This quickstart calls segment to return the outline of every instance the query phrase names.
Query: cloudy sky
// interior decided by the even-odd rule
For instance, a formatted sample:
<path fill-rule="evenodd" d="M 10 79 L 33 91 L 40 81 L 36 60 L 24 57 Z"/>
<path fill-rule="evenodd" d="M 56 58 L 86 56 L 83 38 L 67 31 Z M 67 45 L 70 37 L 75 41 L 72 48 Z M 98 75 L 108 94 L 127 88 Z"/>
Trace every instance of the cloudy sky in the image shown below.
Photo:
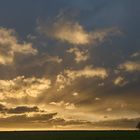
<path fill-rule="evenodd" d="M 140 97 L 140 21 L 139 15 L 140 11 L 140 0 L 118 0 L 114 1 L 110 0 L 24 0 L 0 0 L 0 130 L 39 129 L 129 129 L 134 129 L 136 125 L 140 120 L 140 105 L 139 101 Z"/>

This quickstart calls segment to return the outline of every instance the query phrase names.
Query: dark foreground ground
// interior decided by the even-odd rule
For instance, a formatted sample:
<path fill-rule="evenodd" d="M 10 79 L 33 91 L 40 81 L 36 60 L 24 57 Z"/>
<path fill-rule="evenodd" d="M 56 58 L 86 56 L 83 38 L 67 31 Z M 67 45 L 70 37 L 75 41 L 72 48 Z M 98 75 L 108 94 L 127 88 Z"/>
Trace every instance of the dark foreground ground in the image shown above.
<path fill-rule="evenodd" d="M 11 132 L 0 132 L 0 140 L 140 140 L 140 131 L 13 131 Z"/>

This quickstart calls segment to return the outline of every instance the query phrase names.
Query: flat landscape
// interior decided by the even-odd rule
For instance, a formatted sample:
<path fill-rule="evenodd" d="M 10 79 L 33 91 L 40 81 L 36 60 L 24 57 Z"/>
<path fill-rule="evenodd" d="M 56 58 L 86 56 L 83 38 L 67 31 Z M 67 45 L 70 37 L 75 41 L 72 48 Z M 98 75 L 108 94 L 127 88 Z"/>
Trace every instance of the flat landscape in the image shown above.
<path fill-rule="evenodd" d="M 140 140 L 140 131 L 12 131 L 10 132 L 0 132 L 0 140 Z"/>

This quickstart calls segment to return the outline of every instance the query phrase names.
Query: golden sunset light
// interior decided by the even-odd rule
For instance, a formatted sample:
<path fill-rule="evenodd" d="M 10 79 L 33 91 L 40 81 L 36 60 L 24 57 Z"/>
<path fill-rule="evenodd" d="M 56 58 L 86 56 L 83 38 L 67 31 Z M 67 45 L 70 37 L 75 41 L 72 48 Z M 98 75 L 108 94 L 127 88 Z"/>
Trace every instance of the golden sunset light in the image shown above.
<path fill-rule="evenodd" d="M 140 118 L 140 47 L 139 26 L 140 22 L 139 13 L 139 8 L 135 2 L 139 0 L 132 1 L 132 0 L 117 1 L 105 0 L 42 0 L 6 1 L 0 0 L 0 131 L 27 130 L 119 130 L 135 130 Z"/>

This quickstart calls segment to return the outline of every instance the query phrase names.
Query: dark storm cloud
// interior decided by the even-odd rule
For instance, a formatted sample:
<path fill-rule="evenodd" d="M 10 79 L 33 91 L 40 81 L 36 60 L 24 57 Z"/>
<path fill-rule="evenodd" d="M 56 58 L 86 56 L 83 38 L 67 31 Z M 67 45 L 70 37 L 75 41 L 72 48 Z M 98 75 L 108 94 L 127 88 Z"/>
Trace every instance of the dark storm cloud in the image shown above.
<path fill-rule="evenodd" d="M 39 112 L 39 108 L 37 106 L 31 107 L 24 106 L 20 106 L 18 107 L 17 107 L 9 109 L 7 113 L 18 114 L 30 112 Z"/>
<path fill-rule="evenodd" d="M 36 106 L 31 107 L 29 106 L 18 106 L 14 108 L 9 108 L 5 106 L 2 104 L 0 104 L 0 111 L 1 113 L 14 114 L 19 114 L 33 112 L 39 112 L 40 111 L 38 107 Z"/>

